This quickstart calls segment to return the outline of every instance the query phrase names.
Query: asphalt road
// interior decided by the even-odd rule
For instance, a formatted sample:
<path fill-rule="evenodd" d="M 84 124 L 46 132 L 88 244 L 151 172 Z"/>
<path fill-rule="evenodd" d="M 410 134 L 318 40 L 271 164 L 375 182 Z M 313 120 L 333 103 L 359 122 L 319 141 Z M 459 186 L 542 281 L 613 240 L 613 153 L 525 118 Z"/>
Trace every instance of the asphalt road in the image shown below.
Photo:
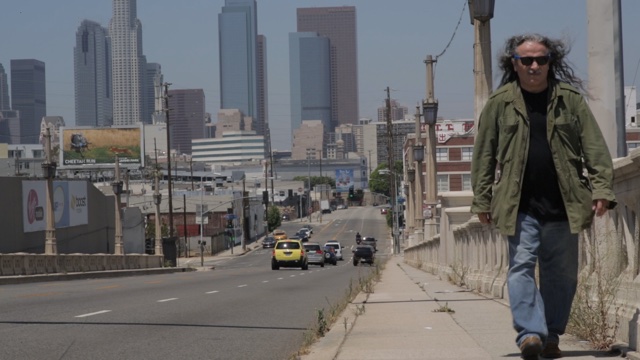
<path fill-rule="evenodd" d="M 323 268 L 312 264 L 307 271 L 293 268 L 274 271 L 270 268 L 271 249 L 257 249 L 243 256 L 212 260 L 206 264 L 216 270 L 146 276 L 9 285 L 0 286 L 0 359 L 287 359 L 302 346 L 305 332 L 316 320 L 318 308 L 328 312 L 330 307 L 343 298 L 351 282 L 355 283 L 372 268 L 365 266 L 354 267 L 350 261 L 356 232 L 379 239 L 377 256 L 382 258 L 391 251 L 384 218 L 375 207 L 347 209 L 324 215 L 322 225 L 315 224 L 311 241 L 323 243 L 327 240 L 339 240 L 345 245 L 344 259 L 335 266 L 328 264 Z M 285 222 L 281 227 L 292 234 L 306 222 Z"/>

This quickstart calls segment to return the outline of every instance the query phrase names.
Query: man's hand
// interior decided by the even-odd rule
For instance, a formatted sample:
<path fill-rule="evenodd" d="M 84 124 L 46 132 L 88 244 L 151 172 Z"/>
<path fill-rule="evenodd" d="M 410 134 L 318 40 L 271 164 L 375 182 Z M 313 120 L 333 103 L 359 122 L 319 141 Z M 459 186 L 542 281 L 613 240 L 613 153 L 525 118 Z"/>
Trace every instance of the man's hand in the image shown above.
<path fill-rule="evenodd" d="M 598 199 L 593 201 L 592 210 L 596 211 L 595 212 L 595 215 L 599 217 L 603 215 L 607 212 L 609 205 L 609 201 L 605 199 Z"/>
<path fill-rule="evenodd" d="M 481 223 L 484 224 L 490 224 L 492 223 L 491 214 L 487 212 L 488 213 L 478 213 L 478 217 Z"/>

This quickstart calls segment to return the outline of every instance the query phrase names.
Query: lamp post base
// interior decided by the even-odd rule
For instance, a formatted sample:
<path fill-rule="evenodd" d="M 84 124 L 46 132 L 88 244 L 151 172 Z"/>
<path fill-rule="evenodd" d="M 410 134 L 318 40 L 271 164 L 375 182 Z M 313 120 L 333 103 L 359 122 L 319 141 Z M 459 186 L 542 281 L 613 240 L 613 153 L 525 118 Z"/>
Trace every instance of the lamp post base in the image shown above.
<path fill-rule="evenodd" d="M 114 252 L 115 255 L 124 255 L 124 248 L 121 239 L 120 241 L 116 240 L 116 242 Z"/>
<path fill-rule="evenodd" d="M 45 242 L 45 254 L 49 255 L 53 255 L 57 254 L 57 246 L 56 239 L 54 238 L 47 238 Z"/>

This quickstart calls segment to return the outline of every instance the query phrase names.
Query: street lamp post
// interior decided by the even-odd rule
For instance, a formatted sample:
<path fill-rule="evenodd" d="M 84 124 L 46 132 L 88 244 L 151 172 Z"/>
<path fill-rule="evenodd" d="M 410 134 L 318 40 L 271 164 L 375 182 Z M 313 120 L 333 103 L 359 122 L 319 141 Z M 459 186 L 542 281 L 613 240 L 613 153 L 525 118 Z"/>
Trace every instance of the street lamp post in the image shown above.
<path fill-rule="evenodd" d="M 46 133 L 44 137 L 45 141 L 45 145 L 44 147 L 46 160 L 41 164 L 46 183 L 46 220 L 45 243 L 45 254 L 49 255 L 53 255 L 57 254 L 57 244 L 56 239 L 54 218 L 53 199 L 53 179 L 55 178 L 57 165 L 55 161 L 51 161 L 51 138 L 50 129 L 47 125 L 46 129 Z"/>
<path fill-rule="evenodd" d="M 114 255 L 124 255 L 124 250 L 122 234 L 121 206 L 120 198 L 123 191 L 123 183 L 120 179 L 119 159 L 117 155 L 115 157 L 115 181 L 111 183 L 113 192 L 115 196 L 115 204 L 116 208 L 115 215 L 115 244 Z"/>
<path fill-rule="evenodd" d="M 491 39 L 490 22 L 494 14 L 495 0 L 468 0 L 469 4 L 469 11 L 471 23 L 474 27 L 474 74 L 475 90 L 474 117 L 475 129 L 477 129 L 479 115 L 488 99 L 492 89 L 492 73 L 491 50 Z"/>
<path fill-rule="evenodd" d="M 424 147 L 422 143 L 422 139 L 419 107 L 416 107 L 416 141 L 413 150 L 413 158 L 416 163 L 414 178 L 415 188 L 415 200 L 414 204 L 415 212 L 414 238 L 417 243 L 424 241 L 423 206 L 422 174 L 422 163 L 424 159 Z"/>
<path fill-rule="evenodd" d="M 427 95 L 426 99 L 423 103 L 423 115 L 425 122 L 427 134 L 426 143 L 426 157 L 425 161 L 426 165 L 426 177 L 425 181 L 426 187 L 426 205 L 431 208 L 431 215 L 426 220 L 425 238 L 430 239 L 437 233 L 435 217 L 435 213 L 437 202 L 437 180 L 436 157 L 436 140 L 435 127 L 437 118 L 438 106 L 438 102 L 434 97 L 433 68 L 433 64 L 437 61 L 432 59 L 432 55 L 428 55 L 425 61 L 427 68 Z"/>

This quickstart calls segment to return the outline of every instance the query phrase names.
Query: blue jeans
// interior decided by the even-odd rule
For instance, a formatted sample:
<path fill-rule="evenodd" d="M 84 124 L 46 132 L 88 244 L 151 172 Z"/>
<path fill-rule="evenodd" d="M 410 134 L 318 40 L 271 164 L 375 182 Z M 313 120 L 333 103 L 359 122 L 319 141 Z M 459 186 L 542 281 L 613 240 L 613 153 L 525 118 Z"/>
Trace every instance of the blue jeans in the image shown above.
<path fill-rule="evenodd" d="M 535 218 L 523 213 L 518 213 L 515 236 L 508 236 L 509 246 L 509 269 L 507 280 L 514 329 L 518 332 L 516 339 L 518 346 L 528 336 L 537 336 L 544 342 L 559 343 L 559 335 L 564 335 L 577 285 L 578 263 L 578 235 L 570 232 L 568 221 L 552 222 L 540 222 Z M 539 270 L 540 290 L 536 285 L 535 272 L 536 262 L 539 262 Z"/>

